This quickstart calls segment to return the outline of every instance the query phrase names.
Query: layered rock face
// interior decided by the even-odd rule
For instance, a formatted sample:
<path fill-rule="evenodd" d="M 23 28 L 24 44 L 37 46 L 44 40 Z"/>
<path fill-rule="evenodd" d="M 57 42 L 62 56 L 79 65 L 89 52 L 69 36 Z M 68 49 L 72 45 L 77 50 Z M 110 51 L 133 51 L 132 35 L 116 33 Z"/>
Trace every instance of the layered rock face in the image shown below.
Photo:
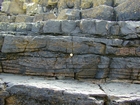
<path fill-rule="evenodd" d="M 140 80 L 140 39 L 139 41 L 140 36 L 139 33 L 140 23 L 138 20 L 137 22 L 133 21 L 115 22 L 100 20 L 49 20 L 45 22 L 23 23 L 0 23 L 1 33 L 1 64 L 2 72 L 10 73 L 14 73 L 34 75 L 38 75 L 55 76 L 57 79 L 57 76 L 77 78 L 87 78 L 108 79 L 106 78 L 113 79 L 124 79 L 131 80 L 137 82 Z"/>
<path fill-rule="evenodd" d="M 140 81 L 140 7 L 140 0 L 3 0 L 0 15 L 0 89 L 0 105 L 78 105 L 139 105 L 140 103 L 139 85 Z M 7 73 L 21 74 L 19 76 L 7 74 Z M 77 80 L 89 81 L 93 83 L 75 81 Z M 109 82 L 130 82 L 128 83 L 107 83 Z M 33 77 L 35 76 L 44 76 L 44 78 Z M 98 84 L 101 82 L 108 82 L 104 84 Z M 139 83 L 137 84 L 129 84 L 131 83 Z M 29 75 L 27 76 L 20 76 L 22 75 Z M 55 80 L 48 80 L 53 79 Z"/>
<path fill-rule="evenodd" d="M 77 79 L 83 78 L 98 79 L 105 79 L 103 80 L 112 79 L 122 79 L 129 80 L 135 83 L 139 83 L 140 79 L 140 21 L 117 21 L 120 20 L 140 20 L 139 5 L 140 4 L 139 0 L 74 0 L 70 1 L 66 0 L 27 1 L 12 0 L 14 1 L 4 1 L 2 4 L 2 10 L 0 18 L 0 45 L 1 50 L 0 54 L 1 72 L 22 74 L 29 75 L 37 75 L 52 76 L 57 78 L 65 78 L 69 77 Z M 114 20 L 116 21 L 109 21 Z"/>

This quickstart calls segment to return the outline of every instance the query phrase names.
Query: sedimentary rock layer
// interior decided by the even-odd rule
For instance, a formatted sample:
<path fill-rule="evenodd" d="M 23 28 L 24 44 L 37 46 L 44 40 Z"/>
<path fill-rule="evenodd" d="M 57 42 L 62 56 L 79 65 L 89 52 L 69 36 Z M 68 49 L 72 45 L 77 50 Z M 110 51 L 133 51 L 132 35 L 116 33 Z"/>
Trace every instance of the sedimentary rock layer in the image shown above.
<path fill-rule="evenodd" d="M 84 20 L 52 20 L 30 23 L 0 23 L 1 35 L 0 39 L 1 53 L 1 71 L 8 73 L 15 73 L 33 75 L 42 75 L 53 76 L 57 78 L 60 76 L 65 77 L 69 77 L 77 79 L 81 78 L 104 79 L 125 79 L 133 81 L 138 83 L 140 79 L 140 34 L 140 21 L 130 21 L 114 22 L 102 20 L 88 20 L 82 19 Z"/>

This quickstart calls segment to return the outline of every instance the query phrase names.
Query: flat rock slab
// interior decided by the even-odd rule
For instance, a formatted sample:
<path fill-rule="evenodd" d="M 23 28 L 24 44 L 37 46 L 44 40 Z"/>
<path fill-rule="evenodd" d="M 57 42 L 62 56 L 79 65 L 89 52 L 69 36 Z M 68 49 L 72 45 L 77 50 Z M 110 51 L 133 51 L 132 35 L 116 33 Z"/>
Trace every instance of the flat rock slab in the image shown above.
<path fill-rule="evenodd" d="M 107 84 L 102 84 L 100 85 L 102 89 L 107 94 L 108 98 L 108 100 L 111 104 L 112 105 L 140 105 L 140 85 L 138 84 L 122 83 L 105 83 Z"/>
<path fill-rule="evenodd" d="M 94 84 L 90 82 L 83 82 L 75 80 L 54 80 L 49 78 L 43 77 L 29 76 L 25 76 L 10 74 L 6 74 L 2 73 L 1 75 L 0 73 L 0 82 L 1 88 L 3 85 L 3 91 L 1 91 L 1 94 L 5 92 L 5 91 L 10 95 L 0 96 L 0 100 L 4 100 L 2 105 L 32 105 L 30 104 L 37 105 L 125 105 L 139 105 L 140 103 L 140 86 L 139 84 L 119 83 L 110 83 Z"/>

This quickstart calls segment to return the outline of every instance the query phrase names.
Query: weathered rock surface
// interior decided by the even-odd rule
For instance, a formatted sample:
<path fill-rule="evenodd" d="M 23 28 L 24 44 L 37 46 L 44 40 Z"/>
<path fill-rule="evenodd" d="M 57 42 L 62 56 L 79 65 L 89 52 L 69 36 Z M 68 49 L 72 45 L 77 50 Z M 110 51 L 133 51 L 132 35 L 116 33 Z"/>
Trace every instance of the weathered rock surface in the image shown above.
<path fill-rule="evenodd" d="M 140 104 L 140 93 L 139 91 L 140 85 L 136 84 L 122 83 L 108 83 L 94 84 L 91 82 L 87 82 L 68 80 L 51 80 L 54 79 L 44 77 L 44 78 L 39 77 L 27 76 L 19 76 L 11 74 L 0 74 L 1 82 L 0 87 L 1 85 L 1 94 L 0 98 L 1 102 L 4 101 L 0 104 L 2 105 L 24 105 L 24 104 L 28 105 L 32 104 L 37 105 L 43 105 L 41 104 L 50 105 L 58 105 L 62 104 L 71 105 L 95 105 L 93 104 L 100 105 L 105 105 L 103 104 L 110 105 L 117 105 L 128 104 L 128 105 L 132 104 L 136 105 Z"/>
<path fill-rule="evenodd" d="M 86 20 L 84 19 L 80 21 L 78 20 L 51 20 L 32 23 L 23 23 L 25 22 L 17 23 L 6 23 L 2 22 L 0 25 L 1 33 L 0 45 L 1 51 L 0 56 L 2 68 L 1 72 L 14 73 L 22 74 L 35 75 L 58 76 L 69 77 L 78 79 L 82 78 L 103 79 L 125 79 L 129 80 L 134 83 L 140 81 L 140 70 L 139 66 L 140 62 L 140 42 L 138 38 L 140 38 L 139 33 L 139 29 L 140 25 L 139 22 L 134 22 L 130 21 L 124 22 L 114 22 L 102 20 Z"/>
<path fill-rule="evenodd" d="M 127 0 L 117 6 L 116 8 L 115 6 L 115 11 L 117 20 L 120 21 L 133 20 L 137 21 L 135 20 L 140 20 L 140 10 L 139 6 L 140 4 L 140 0 Z"/>
<path fill-rule="evenodd" d="M 130 105 L 139 105 L 140 103 L 139 85 L 133 84 L 128 84 L 131 83 L 135 83 L 140 84 L 140 21 L 140 8 L 139 10 L 140 0 L 30 0 L 32 1 L 24 0 L 14 0 L 8 1 L 4 0 L 2 4 L 2 8 L 0 14 L 0 73 L 9 73 L 20 74 L 20 76 L 14 75 L 0 74 L 0 105 L 64 105 Z M 98 83 L 96 84 L 80 82 L 73 79 L 82 80 L 90 80 L 94 83 Z M 43 78 L 21 76 L 24 75 L 47 76 Z M 63 81 L 47 80 L 50 79 L 71 79 L 73 80 Z M 116 82 L 118 83 L 111 83 L 99 84 L 102 82 Z M 119 82 L 130 82 L 124 84 Z"/>
<path fill-rule="evenodd" d="M 25 1 L 19 0 L 21 1 L 14 0 L 10 1 L 4 1 L 2 4 L 2 11 L 6 13 L 7 14 L 13 15 L 22 14 L 29 16 L 34 16 L 40 14 L 46 14 L 45 19 L 46 17 L 50 19 L 50 17 L 54 19 L 65 20 L 78 20 L 87 18 L 96 19 L 100 19 L 114 21 L 127 21 L 131 20 L 135 21 L 140 20 L 139 6 L 140 1 L 138 0 L 71 0 L 73 1 L 65 0 L 46 0 L 48 1 L 42 0 Z M 5 20 L 3 19 L 3 21 L 7 21 Z"/>
<path fill-rule="evenodd" d="M 98 6 L 94 8 L 83 10 L 81 12 L 83 20 L 84 19 L 88 18 L 95 19 L 108 20 L 112 20 L 113 16 L 113 8 L 109 6 L 103 5 L 99 5 L 101 6 Z"/>

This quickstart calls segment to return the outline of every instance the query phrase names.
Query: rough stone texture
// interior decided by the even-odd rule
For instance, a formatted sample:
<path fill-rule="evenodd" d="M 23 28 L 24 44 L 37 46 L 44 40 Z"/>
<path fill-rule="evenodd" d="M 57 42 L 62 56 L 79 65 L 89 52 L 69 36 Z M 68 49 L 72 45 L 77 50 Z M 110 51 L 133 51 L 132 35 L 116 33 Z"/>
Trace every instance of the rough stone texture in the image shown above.
<path fill-rule="evenodd" d="M 21 0 L 19 1 L 15 0 L 11 0 L 13 1 L 4 1 L 2 4 L 2 11 L 6 13 L 7 14 L 13 14 L 15 15 L 20 14 L 29 15 L 33 16 L 39 14 L 47 14 L 47 17 L 44 17 L 49 19 L 52 18 L 62 19 L 69 20 L 73 20 L 89 18 L 96 19 L 110 20 L 117 21 L 132 20 L 137 21 L 135 20 L 140 20 L 139 5 L 140 0 L 71 0 L 73 1 L 65 0 L 46 0 L 48 1 L 42 0 L 25 1 Z M 128 7 L 129 5 L 129 9 Z"/>
<path fill-rule="evenodd" d="M 33 21 L 33 17 L 31 16 L 23 15 L 20 15 L 16 16 L 15 22 L 32 22 Z"/>
<path fill-rule="evenodd" d="M 63 9 L 60 13 L 57 18 L 59 20 L 77 20 L 81 19 L 80 15 L 80 11 L 77 9 L 71 10 L 73 9 Z"/>
<path fill-rule="evenodd" d="M 140 92 L 139 91 L 140 85 L 133 84 L 119 83 L 109 83 L 107 84 L 102 84 L 100 85 L 104 91 L 104 92 L 108 94 L 108 101 L 109 99 L 108 104 L 111 105 L 109 104 L 114 105 L 130 105 L 132 104 L 136 105 L 140 104 L 140 98 L 139 100 L 140 94 L 139 96 Z"/>
<path fill-rule="evenodd" d="M 4 9 L 1 10 L 5 12 L 7 13 L 14 14 L 16 15 L 17 14 L 24 14 L 25 12 L 23 9 L 23 2 L 21 1 L 15 0 L 13 0 L 9 3 L 8 1 L 6 5 L 5 3 Z M 8 5 L 7 6 L 7 4 L 8 4 Z M 2 4 L 2 6 L 3 6 L 3 5 Z M 14 7 L 14 8 L 13 9 L 13 7 Z"/>
<path fill-rule="evenodd" d="M 60 28 L 61 24 L 61 21 L 53 20 L 49 20 L 44 24 L 43 31 L 45 33 L 61 33 L 61 26 Z"/>
<path fill-rule="evenodd" d="M 44 22 L 24 23 L 25 22 L 19 23 L 7 23 L 1 22 L 0 26 L 1 32 L 1 56 L 0 56 L 2 67 L 2 71 L 9 73 L 14 73 L 34 75 L 58 76 L 75 78 L 79 79 L 83 78 L 112 79 L 120 79 L 135 80 L 140 81 L 139 75 L 140 47 L 140 42 L 138 38 L 140 38 L 139 34 L 138 29 L 140 25 L 139 22 L 123 22 L 125 21 L 119 22 L 114 22 L 102 20 L 88 20 L 84 19 L 80 21 L 78 20 L 65 20 L 61 21 L 57 20 L 49 20 Z"/>
<path fill-rule="evenodd" d="M 28 105 L 32 104 L 37 105 L 47 104 L 54 105 L 60 105 L 64 104 L 69 105 L 105 105 L 103 104 L 110 105 L 120 105 L 124 104 L 131 105 L 129 104 L 139 105 L 140 103 L 140 93 L 139 91 L 140 85 L 136 84 L 124 83 L 106 83 L 94 84 L 91 82 L 87 82 L 68 80 L 53 80 L 53 78 L 40 77 L 28 76 L 19 76 L 11 74 L 0 74 L 1 81 L 0 88 L 1 90 L 0 95 L 0 99 L 1 105 L 24 105 L 24 104 Z"/>
<path fill-rule="evenodd" d="M 12 75 L 0 74 L 0 105 L 48 105 L 114 105 L 140 105 L 139 85 L 135 85 L 115 83 L 98 84 L 102 82 L 127 82 L 140 84 L 140 26 L 139 0 L 65 0 L 40 0 L 24 1 L 12 0 L 10 1 L 4 1 L 2 4 L 3 7 L 0 13 L 0 73 L 11 73 L 25 75 L 45 76 L 45 78 L 27 77 Z M 57 79 L 72 79 L 72 81 L 63 81 L 45 80 L 46 78 Z M 87 81 L 88 80 L 99 85 L 82 82 L 74 81 L 74 79 Z"/>
<path fill-rule="evenodd" d="M 81 12 L 83 20 L 84 19 L 89 18 L 93 19 L 91 18 L 95 19 L 108 20 L 112 20 L 113 16 L 113 8 L 109 6 L 103 5 L 99 5 L 101 6 L 98 6 L 94 8 L 83 10 Z"/>
<path fill-rule="evenodd" d="M 117 6 L 116 8 L 115 6 L 115 11 L 117 20 L 121 21 L 121 20 L 125 21 L 126 20 L 140 20 L 140 10 L 139 6 L 140 4 L 140 0 L 127 0 Z"/>

